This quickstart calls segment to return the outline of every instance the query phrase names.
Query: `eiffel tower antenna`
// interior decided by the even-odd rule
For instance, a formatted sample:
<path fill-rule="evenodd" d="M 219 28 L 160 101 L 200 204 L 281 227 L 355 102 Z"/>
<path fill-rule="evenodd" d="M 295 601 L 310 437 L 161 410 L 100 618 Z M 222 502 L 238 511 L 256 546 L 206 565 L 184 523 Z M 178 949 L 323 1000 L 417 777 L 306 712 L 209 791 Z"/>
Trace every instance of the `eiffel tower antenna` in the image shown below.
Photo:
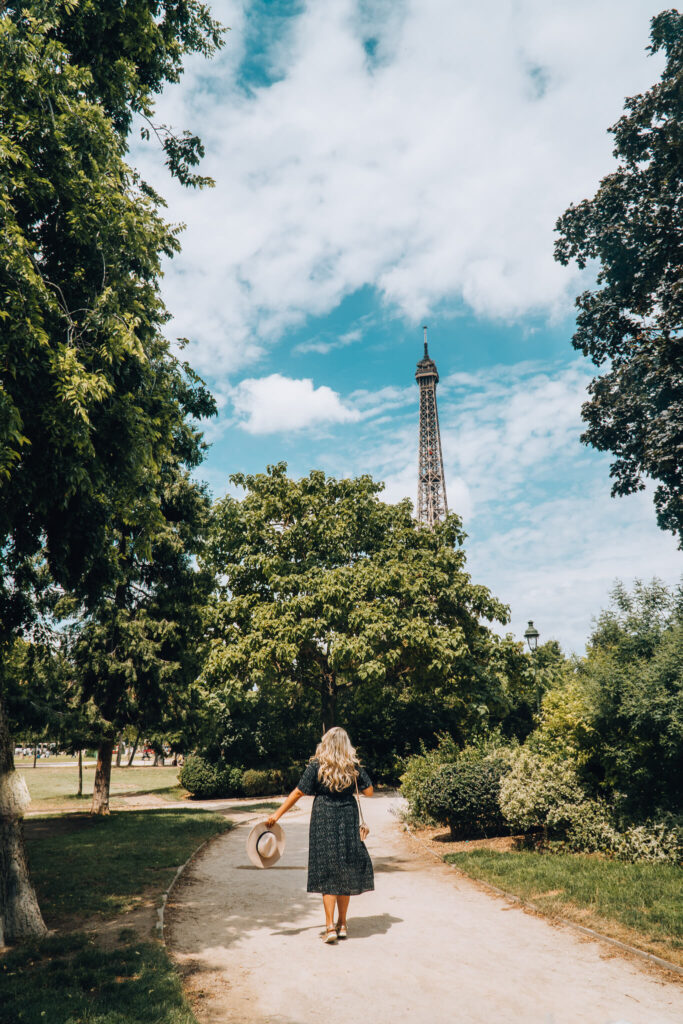
<path fill-rule="evenodd" d="M 415 376 L 419 389 L 418 495 L 417 504 L 417 521 L 431 528 L 435 522 L 442 519 L 448 511 L 436 396 L 436 387 L 439 377 L 436 365 L 428 355 L 427 326 L 424 326 L 424 358 L 418 362 Z"/>

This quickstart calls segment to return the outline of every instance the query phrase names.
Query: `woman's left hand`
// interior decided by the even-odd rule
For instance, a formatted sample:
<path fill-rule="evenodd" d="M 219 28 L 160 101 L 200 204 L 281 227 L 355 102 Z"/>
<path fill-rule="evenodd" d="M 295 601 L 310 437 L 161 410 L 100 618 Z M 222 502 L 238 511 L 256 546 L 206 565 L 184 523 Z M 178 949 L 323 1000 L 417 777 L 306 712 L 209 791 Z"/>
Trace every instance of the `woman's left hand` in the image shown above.
<path fill-rule="evenodd" d="M 265 824 L 270 830 L 275 823 L 276 823 L 277 819 L 275 816 L 270 816 L 267 820 L 266 818 Z"/>

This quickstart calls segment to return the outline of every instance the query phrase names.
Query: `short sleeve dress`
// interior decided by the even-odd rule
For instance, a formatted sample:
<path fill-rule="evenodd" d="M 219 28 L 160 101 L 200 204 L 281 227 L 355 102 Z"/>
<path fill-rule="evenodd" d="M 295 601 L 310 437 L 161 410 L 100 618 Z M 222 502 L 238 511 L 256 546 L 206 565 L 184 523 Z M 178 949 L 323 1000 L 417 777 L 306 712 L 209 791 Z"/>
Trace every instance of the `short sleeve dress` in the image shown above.
<path fill-rule="evenodd" d="M 355 895 L 374 889 L 374 872 L 368 851 L 359 834 L 359 815 L 355 795 L 355 784 L 340 792 L 331 791 L 318 778 L 319 763 L 313 759 L 306 768 L 297 786 L 304 794 L 315 796 L 310 821 L 307 891 L 333 895 Z M 367 772 L 360 766 L 357 786 L 361 791 L 373 785 Z"/>

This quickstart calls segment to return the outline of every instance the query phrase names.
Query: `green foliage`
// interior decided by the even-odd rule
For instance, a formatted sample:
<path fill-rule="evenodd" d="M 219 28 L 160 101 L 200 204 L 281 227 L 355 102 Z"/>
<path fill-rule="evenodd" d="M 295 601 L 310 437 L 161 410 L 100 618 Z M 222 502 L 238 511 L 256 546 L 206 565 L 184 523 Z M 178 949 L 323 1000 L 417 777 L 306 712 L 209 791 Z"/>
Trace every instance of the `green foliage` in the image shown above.
<path fill-rule="evenodd" d="M 501 834 L 506 831 L 498 801 L 501 780 L 509 769 L 510 759 L 517 744 L 507 745 L 499 731 L 460 748 L 448 734 L 440 735 L 437 747 L 431 750 L 422 749 L 422 753 L 407 758 L 401 780 L 401 791 L 408 803 L 408 819 L 416 825 L 425 824 L 448 825 L 454 838 L 468 838 L 480 835 Z"/>
<path fill-rule="evenodd" d="M 499 721 L 509 710 L 506 669 L 518 646 L 497 637 L 484 622 L 506 621 L 507 611 L 485 588 L 474 584 L 465 570 L 464 538 L 459 517 L 452 515 L 432 531 L 420 528 L 412 518 L 409 502 L 388 506 L 376 497 L 382 486 L 367 476 L 339 481 L 316 471 L 298 481 L 288 479 L 284 463 L 255 476 L 234 475 L 230 480 L 247 491 L 242 501 L 229 496 L 216 503 L 210 539 L 202 559 L 220 582 L 207 616 L 208 656 L 203 676 L 212 745 L 224 756 L 250 765 L 308 757 L 322 727 L 343 720 L 371 768 L 374 757 L 389 765 L 444 727 L 464 737 L 489 720 Z"/>
<path fill-rule="evenodd" d="M 600 615 L 590 641 L 586 659 L 580 665 L 579 676 L 589 708 L 591 735 L 587 746 L 590 756 L 585 773 L 593 790 L 615 804 L 618 812 L 626 818 L 641 818 L 655 813 L 659 818 L 664 811 L 678 811 L 683 804 L 683 597 L 680 590 L 672 591 L 654 579 L 649 585 L 637 580 L 632 594 L 619 584 L 612 593 L 613 607 Z"/>
<path fill-rule="evenodd" d="M 680 269 L 683 262 L 683 227 L 680 195 L 683 184 L 682 140 L 683 110 L 683 14 L 669 9 L 652 18 L 650 53 L 665 52 L 666 62 L 662 77 L 651 89 L 626 101 L 626 112 L 612 128 L 618 167 L 603 179 L 594 197 L 571 206 L 559 219 L 555 258 L 565 265 L 574 259 L 582 269 L 593 259 L 599 262 L 596 288 L 577 296 L 577 328 L 573 345 L 598 366 L 608 363 L 608 370 L 589 384 L 590 399 L 581 412 L 588 426 L 581 440 L 615 456 L 611 469 L 613 495 L 625 495 L 643 489 L 647 478 L 658 481 L 654 499 L 659 526 L 677 535 L 683 548 L 683 470 L 680 453 L 683 437 L 683 358 L 681 345 L 683 325 L 683 291 L 680 285 Z"/>
<path fill-rule="evenodd" d="M 207 799 L 242 795 L 244 791 L 242 770 L 238 768 L 212 764 L 197 754 L 189 756 L 180 771 L 178 778 L 182 786 L 186 789 L 197 799 Z"/>
<path fill-rule="evenodd" d="M 214 403 L 195 374 L 172 356 L 160 330 L 169 318 L 157 290 L 162 260 L 178 250 L 177 233 L 159 215 L 160 200 L 123 161 L 124 143 L 93 92 L 93 71 L 77 63 L 58 38 L 60 6 L 36 3 L 37 15 L 5 11 L 0 18 L 0 207 L 3 229 L 0 239 L 0 289 L 4 297 L 0 326 L 0 562 L 0 615 L 5 637 L 31 618 L 30 592 L 38 586 L 34 556 L 41 551 L 55 580 L 90 602 L 119 582 L 123 558 L 115 534 L 128 535 L 127 556 L 146 557 L 156 537 L 167 528 L 160 491 L 172 484 L 171 460 L 193 467 L 201 457 L 201 437 L 188 418 L 211 414 Z"/>
<path fill-rule="evenodd" d="M 501 780 L 508 769 L 507 759 L 499 755 L 485 755 L 480 749 L 469 747 L 461 752 L 455 764 L 443 764 L 435 770 L 422 788 L 421 801 L 429 817 L 440 824 L 448 825 L 453 839 L 460 839 L 503 834 L 507 830 L 499 805 L 499 793 Z"/>
<path fill-rule="evenodd" d="M 410 820 L 415 824 L 436 824 L 435 820 L 430 816 L 426 802 L 423 796 L 433 775 L 446 765 L 455 765 L 461 749 L 449 734 L 439 734 L 436 748 L 428 750 L 423 742 L 421 752 L 406 758 L 404 771 L 400 779 L 402 794 L 408 802 Z"/>
<path fill-rule="evenodd" d="M 249 797 L 273 795 L 279 793 L 282 787 L 278 783 L 277 779 L 272 771 L 253 769 L 249 769 L 244 772 L 242 783 L 245 795 Z"/>
<path fill-rule="evenodd" d="M 512 755 L 510 769 L 500 785 L 500 806 L 505 819 L 513 829 L 525 832 L 542 830 L 545 836 L 563 836 L 571 820 L 574 807 L 587 798 L 571 761 L 544 757 L 523 746 Z"/>
<path fill-rule="evenodd" d="M 637 825 L 632 824 L 621 830 L 614 824 L 610 808 L 602 802 L 594 800 L 586 800 L 575 805 L 571 810 L 565 839 L 558 844 L 560 848 L 590 853 L 594 852 L 631 862 L 655 862 L 680 864 L 683 857 L 683 824 L 668 815 L 665 820 L 647 820 Z"/>

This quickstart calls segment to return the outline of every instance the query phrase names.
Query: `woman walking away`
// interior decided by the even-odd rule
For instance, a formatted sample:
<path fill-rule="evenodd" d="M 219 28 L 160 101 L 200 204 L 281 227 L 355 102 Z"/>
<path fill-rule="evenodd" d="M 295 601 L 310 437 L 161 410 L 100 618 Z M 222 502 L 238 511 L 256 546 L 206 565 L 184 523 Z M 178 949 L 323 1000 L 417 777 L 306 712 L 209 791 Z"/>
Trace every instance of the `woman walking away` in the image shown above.
<path fill-rule="evenodd" d="M 332 943 L 347 937 L 347 914 L 350 897 L 374 889 L 374 875 L 369 853 L 361 838 L 358 806 L 355 797 L 358 790 L 368 797 L 374 792 L 371 780 L 359 762 L 346 730 L 335 726 L 325 733 L 296 787 L 266 824 L 269 828 L 304 795 L 313 795 L 314 799 L 310 822 L 307 891 L 322 894 L 326 921 L 325 942 Z M 333 917 L 337 908 L 337 922 Z"/>

